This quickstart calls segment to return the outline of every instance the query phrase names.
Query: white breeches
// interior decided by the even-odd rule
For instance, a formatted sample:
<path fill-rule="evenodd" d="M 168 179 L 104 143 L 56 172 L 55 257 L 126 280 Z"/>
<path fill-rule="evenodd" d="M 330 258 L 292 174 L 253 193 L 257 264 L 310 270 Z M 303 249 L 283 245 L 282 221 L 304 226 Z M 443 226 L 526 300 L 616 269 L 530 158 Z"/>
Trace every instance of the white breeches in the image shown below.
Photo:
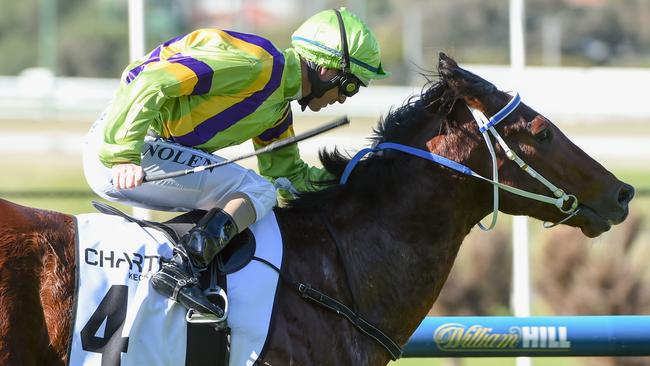
<path fill-rule="evenodd" d="M 195 209 L 209 210 L 214 207 L 222 207 L 226 203 L 224 198 L 236 192 L 245 193 L 255 207 L 257 221 L 265 216 L 276 204 L 275 188 L 271 183 L 253 171 L 233 163 L 210 170 L 179 177 L 145 183 L 133 189 L 117 190 L 113 187 L 111 169 L 103 165 L 98 159 L 98 150 L 103 138 L 104 120 L 100 116 L 91 129 L 84 144 L 83 159 L 84 174 L 91 188 L 100 196 L 108 200 L 149 209 L 167 211 L 185 211 Z M 157 172 L 170 172 L 223 161 L 221 157 L 168 141 L 148 136 L 145 140 L 140 163 L 146 174 Z"/>

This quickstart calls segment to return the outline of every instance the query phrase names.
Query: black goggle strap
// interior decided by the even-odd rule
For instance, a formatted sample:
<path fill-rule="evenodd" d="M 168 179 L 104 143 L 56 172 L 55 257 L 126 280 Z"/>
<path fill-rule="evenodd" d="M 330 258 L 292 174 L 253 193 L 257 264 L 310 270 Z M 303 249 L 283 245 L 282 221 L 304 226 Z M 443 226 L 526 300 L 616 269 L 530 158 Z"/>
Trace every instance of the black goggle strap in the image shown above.
<path fill-rule="evenodd" d="M 338 19 L 338 21 L 342 46 L 342 51 L 341 70 L 346 74 L 350 74 L 349 63 L 350 65 L 349 53 L 345 28 L 343 20 L 339 10 L 335 9 L 334 10 Z"/>
<path fill-rule="evenodd" d="M 333 9 L 338 19 L 342 49 L 341 70 L 342 73 L 340 85 L 340 89 L 341 93 L 349 97 L 352 96 L 358 92 L 360 85 L 360 81 L 351 73 L 350 66 L 350 59 L 348 46 L 346 33 L 344 23 L 340 11 L 336 9 Z"/>

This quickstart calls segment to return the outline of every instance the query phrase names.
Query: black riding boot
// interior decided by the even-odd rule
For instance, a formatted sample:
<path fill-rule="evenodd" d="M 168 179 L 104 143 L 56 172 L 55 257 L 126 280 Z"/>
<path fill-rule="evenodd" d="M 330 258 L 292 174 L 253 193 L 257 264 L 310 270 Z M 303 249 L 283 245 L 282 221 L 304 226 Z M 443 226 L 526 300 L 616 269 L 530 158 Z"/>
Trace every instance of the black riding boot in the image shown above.
<path fill-rule="evenodd" d="M 196 267 L 203 268 L 209 264 L 214 258 L 228 243 L 238 232 L 238 228 L 232 217 L 224 211 L 218 208 L 213 208 L 198 222 L 197 226 L 190 230 L 189 237 L 184 243 L 185 249 Z"/>
<path fill-rule="evenodd" d="M 238 228 L 230 215 L 218 208 L 214 208 L 204 216 L 182 241 L 187 257 L 177 252 L 172 261 L 163 265 L 160 271 L 152 277 L 152 285 L 159 293 L 180 303 L 187 308 L 203 314 L 213 314 L 219 318 L 223 317 L 224 313 L 222 309 L 210 302 L 198 285 L 198 280 L 194 273 L 204 269 L 238 232 Z"/>

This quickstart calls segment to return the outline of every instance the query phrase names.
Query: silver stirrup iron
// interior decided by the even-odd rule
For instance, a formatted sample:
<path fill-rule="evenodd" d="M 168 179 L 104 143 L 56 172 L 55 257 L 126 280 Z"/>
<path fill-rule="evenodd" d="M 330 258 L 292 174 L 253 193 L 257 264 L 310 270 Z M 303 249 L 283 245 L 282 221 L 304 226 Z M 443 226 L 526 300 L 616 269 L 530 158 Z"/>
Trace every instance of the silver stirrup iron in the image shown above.
<path fill-rule="evenodd" d="M 222 317 L 218 317 L 214 315 L 210 314 L 205 314 L 198 312 L 193 309 L 188 309 L 186 316 L 186 321 L 189 323 L 208 324 L 212 324 L 216 325 L 220 324 L 224 324 L 228 317 L 229 310 L 228 299 L 225 291 L 217 286 L 219 288 L 215 289 L 211 288 L 204 291 L 206 296 L 219 296 L 223 300 L 224 306 L 224 312 Z"/>
<path fill-rule="evenodd" d="M 228 298 L 226 293 L 217 283 L 217 267 L 216 263 L 212 263 L 210 267 L 211 268 L 210 277 L 210 287 L 203 291 L 207 298 L 217 296 L 222 300 L 224 305 L 223 310 L 223 314 L 220 318 L 212 314 L 203 314 L 193 309 L 189 309 L 186 314 L 186 320 L 188 323 L 207 324 L 212 324 L 215 328 L 220 329 L 224 328 L 227 324 L 226 320 L 228 319 L 229 309 Z"/>

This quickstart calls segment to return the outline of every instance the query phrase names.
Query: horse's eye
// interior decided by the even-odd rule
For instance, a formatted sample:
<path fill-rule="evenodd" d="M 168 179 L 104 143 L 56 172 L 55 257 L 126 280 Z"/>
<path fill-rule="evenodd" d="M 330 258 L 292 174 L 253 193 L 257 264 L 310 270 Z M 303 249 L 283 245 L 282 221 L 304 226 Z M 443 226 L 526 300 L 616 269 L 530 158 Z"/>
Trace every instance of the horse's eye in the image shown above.
<path fill-rule="evenodd" d="M 550 140 L 552 136 L 550 129 L 546 128 L 542 129 L 542 130 L 535 134 L 535 140 L 536 138 L 539 142 L 543 142 L 550 141 Z"/>

